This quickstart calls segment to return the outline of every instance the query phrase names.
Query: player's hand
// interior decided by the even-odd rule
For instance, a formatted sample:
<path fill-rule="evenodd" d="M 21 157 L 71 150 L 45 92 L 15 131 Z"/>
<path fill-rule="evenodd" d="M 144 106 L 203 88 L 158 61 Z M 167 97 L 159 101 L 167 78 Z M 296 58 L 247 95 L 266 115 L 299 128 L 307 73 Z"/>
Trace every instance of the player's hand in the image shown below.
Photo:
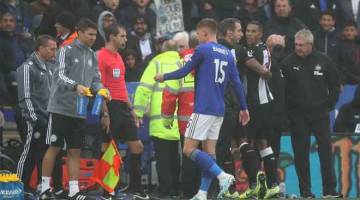
<path fill-rule="evenodd" d="M 135 122 L 136 127 L 139 128 L 142 123 L 142 118 L 141 120 L 141 124 L 139 119 L 138 121 L 138 118 L 135 113 L 133 109 L 131 109 L 131 114 Z"/>
<path fill-rule="evenodd" d="M 272 72 L 268 69 L 264 69 L 266 70 L 262 71 L 260 75 L 263 79 L 268 80 L 272 78 Z"/>
<path fill-rule="evenodd" d="M 76 91 L 78 95 L 89 96 L 93 96 L 91 93 L 91 92 L 90 88 L 84 86 L 80 84 L 76 86 Z"/>
<path fill-rule="evenodd" d="M 101 118 L 101 126 L 103 130 L 105 130 L 106 133 L 109 133 L 110 129 L 110 118 L 108 114 L 106 112 L 106 114 L 104 113 Z"/>
<path fill-rule="evenodd" d="M 111 100 L 111 96 L 109 90 L 105 88 L 101 88 L 103 89 L 98 90 L 97 94 L 103 96 L 106 100 L 110 101 Z"/>
<path fill-rule="evenodd" d="M 248 111 L 247 109 L 245 110 L 240 110 L 239 115 L 239 121 L 243 126 L 247 125 L 250 120 L 250 116 Z"/>
<path fill-rule="evenodd" d="M 156 74 L 154 78 L 154 80 L 161 83 L 164 82 L 164 75 L 162 74 Z"/>
<path fill-rule="evenodd" d="M 134 114 L 135 116 L 135 123 L 138 128 L 143 124 L 143 118 L 141 117 L 139 117 Z"/>

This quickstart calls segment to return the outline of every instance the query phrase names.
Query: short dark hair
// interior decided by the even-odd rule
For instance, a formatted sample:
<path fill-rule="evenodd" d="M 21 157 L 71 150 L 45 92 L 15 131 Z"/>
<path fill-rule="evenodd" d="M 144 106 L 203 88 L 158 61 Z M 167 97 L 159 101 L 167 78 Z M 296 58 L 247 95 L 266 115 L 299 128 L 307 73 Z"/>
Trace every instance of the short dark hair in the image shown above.
<path fill-rule="evenodd" d="M 115 36 L 119 34 L 119 30 L 121 29 L 126 30 L 125 27 L 119 24 L 115 23 L 113 23 L 113 24 L 106 28 L 104 30 L 106 42 L 109 42 L 110 41 L 110 37 L 111 35 Z"/>
<path fill-rule="evenodd" d="M 97 30 L 97 24 L 90 19 L 88 18 L 83 18 L 81 19 L 80 19 L 77 25 L 77 30 L 80 31 L 84 32 L 85 31 L 88 29 L 93 29 Z"/>
<path fill-rule="evenodd" d="M 216 34 L 217 32 L 217 22 L 213 19 L 209 18 L 205 18 L 200 21 L 199 21 L 197 25 L 197 29 L 200 28 L 207 28 L 211 33 Z"/>
<path fill-rule="evenodd" d="M 325 11 L 321 11 L 320 14 L 320 18 L 324 16 L 325 15 L 331 16 L 335 21 L 335 15 L 333 11 L 329 10 L 323 10 Z"/>
<path fill-rule="evenodd" d="M 221 36 L 225 36 L 227 32 L 227 31 L 231 30 L 234 31 L 235 29 L 235 24 L 237 23 L 241 24 L 239 19 L 233 18 L 227 18 L 223 20 L 219 23 L 218 28 L 218 34 Z"/>
<path fill-rule="evenodd" d="M 2 20 L 4 16 L 5 17 L 7 15 L 9 15 L 13 17 L 15 20 L 16 18 L 16 16 L 11 12 L 7 10 L 3 12 L 0 12 L 0 20 Z"/>
<path fill-rule="evenodd" d="M 259 21 L 253 20 L 251 21 L 247 24 L 247 26 L 251 24 L 254 25 L 258 26 L 259 29 L 262 33 L 263 31 L 263 26 Z"/>
<path fill-rule="evenodd" d="M 39 35 L 37 38 L 36 42 L 35 40 L 35 45 L 34 49 L 37 51 L 42 46 L 46 46 L 49 40 L 56 42 L 56 39 L 53 37 L 49 35 Z"/>
<path fill-rule="evenodd" d="M 357 28 L 358 28 L 358 27 L 357 23 L 353 20 L 348 20 L 350 21 L 346 21 L 344 25 L 344 28 L 347 27 L 351 26 Z"/>

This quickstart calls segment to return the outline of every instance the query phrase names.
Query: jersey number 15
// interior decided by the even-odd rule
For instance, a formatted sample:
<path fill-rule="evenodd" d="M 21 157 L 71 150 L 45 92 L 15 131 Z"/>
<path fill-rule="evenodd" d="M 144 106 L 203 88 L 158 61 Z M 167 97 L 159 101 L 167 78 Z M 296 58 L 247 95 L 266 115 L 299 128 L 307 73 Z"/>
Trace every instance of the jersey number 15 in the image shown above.
<path fill-rule="evenodd" d="M 215 83 L 220 83 L 221 85 L 224 81 L 225 79 L 225 75 L 224 66 L 225 68 L 228 64 L 228 62 L 217 59 L 214 59 L 215 67 Z"/>

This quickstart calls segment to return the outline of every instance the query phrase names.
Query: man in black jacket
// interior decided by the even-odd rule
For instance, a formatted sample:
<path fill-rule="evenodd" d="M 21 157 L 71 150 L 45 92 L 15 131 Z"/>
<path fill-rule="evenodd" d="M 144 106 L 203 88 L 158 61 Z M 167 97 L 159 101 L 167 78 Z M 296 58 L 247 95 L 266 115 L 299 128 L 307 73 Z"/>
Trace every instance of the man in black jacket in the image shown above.
<path fill-rule="evenodd" d="M 287 54 L 288 54 L 293 51 L 294 45 L 294 36 L 297 31 L 305 27 L 304 23 L 299 20 L 291 15 L 291 11 L 292 11 L 290 4 L 288 0 L 275 0 L 274 5 L 274 16 L 265 24 L 264 29 L 264 38 L 267 38 L 269 35 L 274 34 L 285 36 L 286 48 L 286 50 Z"/>
<path fill-rule="evenodd" d="M 339 95 L 340 89 L 340 79 L 334 63 L 329 57 L 313 49 L 314 38 L 310 30 L 303 29 L 296 33 L 295 38 L 295 52 L 291 54 L 282 61 L 282 71 L 286 82 L 285 86 L 286 102 L 288 114 L 290 122 L 291 135 L 291 139 L 294 152 L 295 166 L 299 181 L 300 193 L 303 198 L 310 198 L 314 197 L 311 191 L 311 184 L 309 162 L 310 138 L 312 132 L 316 138 L 320 160 L 323 188 L 323 197 L 328 198 L 333 198 L 342 197 L 342 195 L 336 192 L 336 179 L 332 157 L 331 142 L 329 119 L 329 113 L 334 107 Z"/>
<path fill-rule="evenodd" d="M 320 22 L 319 20 L 320 25 L 319 29 L 314 32 L 315 41 L 314 46 L 315 44 L 316 49 L 322 52 L 332 58 L 335 63 L 338 64 L 338 52 L 339 44 L 340 40 L 338 31 L 335 27 L 335 17 L 332 11 L 322 11 L 320 15 Z"/>
<path fill-rule="evenodd" d="M 24 38 L 22 36 L 15 34 L 16 24 L 16 20 L 14 15 L 9 12 L 4 12 L 0 17 L 0 76 L 2 76 L 4 81 L 3 83 L 0 82 L 3 91 L 0 93 L 4 93 L 4 96 L 0 96 L 1 101 L 8 100 L 4 103 L 16 104 L 16 94 L 11 92 L 16 91 L 15 70 L 24 62 L 29 55 L 31 51 L 32 45 L 32 41 Z"/>
<path fill-rule="evenodd" d="M 360 133 L 360 87 L 358 86 L 355 92 L 354 98 L 353 101 L 343 105 L 340 109 L 339 113 L 336 119 L 334 127 L 335 132 L 346 133 Z"/>

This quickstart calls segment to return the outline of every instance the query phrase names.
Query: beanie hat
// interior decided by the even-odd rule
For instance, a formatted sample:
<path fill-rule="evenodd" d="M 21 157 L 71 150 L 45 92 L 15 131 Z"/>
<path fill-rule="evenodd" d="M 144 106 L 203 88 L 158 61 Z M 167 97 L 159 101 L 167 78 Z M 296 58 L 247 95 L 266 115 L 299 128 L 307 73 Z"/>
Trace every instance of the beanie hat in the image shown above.
<path fill-rule="evenodd" d="M 56 19 L 56 23 L 58 23 L 66 28 L 67 28 L 73 31 L 76 25 L 76 20 L 75 16 L 71 13 L 67 11 L 65 11 L 63 12 L 58 15 L 57 15 Z"/>

